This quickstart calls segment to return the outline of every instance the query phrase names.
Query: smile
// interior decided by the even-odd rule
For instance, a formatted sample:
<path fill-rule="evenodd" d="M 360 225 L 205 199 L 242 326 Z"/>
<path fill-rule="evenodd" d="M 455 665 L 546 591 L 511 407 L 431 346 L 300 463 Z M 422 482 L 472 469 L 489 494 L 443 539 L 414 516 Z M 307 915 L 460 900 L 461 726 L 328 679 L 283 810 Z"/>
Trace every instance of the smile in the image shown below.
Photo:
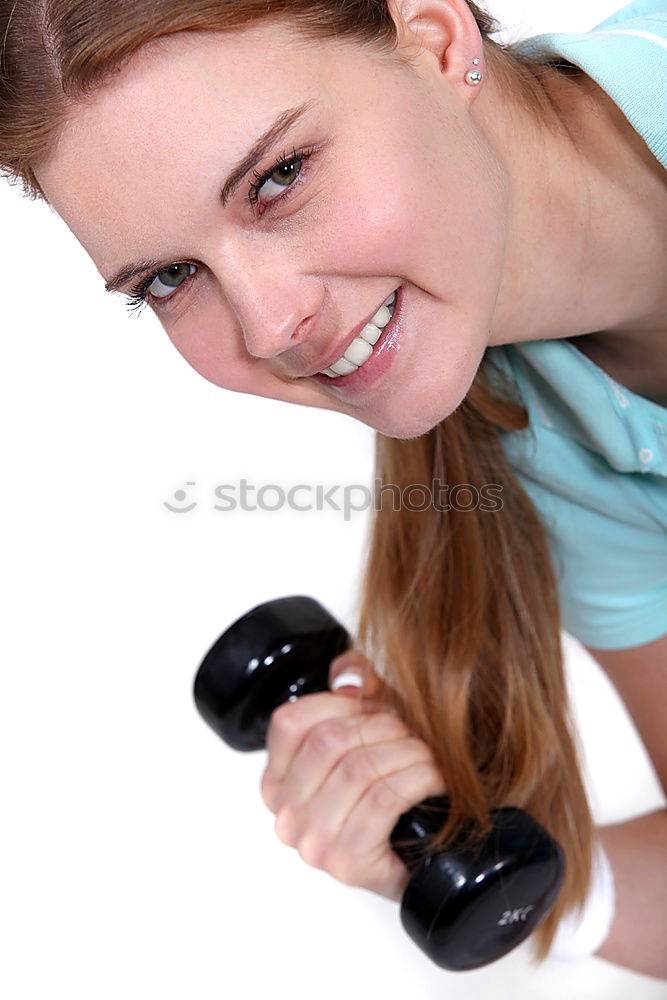
<path fill-rule="evenodd" d="M 372 355 L 374 346 L 393 316 L 396 302 L 396 290 L 383 302 L 383 304 L 348 347 L 340 359 L 322 371 L 325 375 L 334 378 L 351 374 L 364 365 Z"/>
<path fill-rule="evenodd" d="M 402 313 L 403 286 L 399 286 L 385 301 L 350 345 L 340 359 L 327 368 L 311 377 L 337 393 L 348 394 L 369 389 L 385 374 L 400 347 L 399 339 L 404 325 Z"/>

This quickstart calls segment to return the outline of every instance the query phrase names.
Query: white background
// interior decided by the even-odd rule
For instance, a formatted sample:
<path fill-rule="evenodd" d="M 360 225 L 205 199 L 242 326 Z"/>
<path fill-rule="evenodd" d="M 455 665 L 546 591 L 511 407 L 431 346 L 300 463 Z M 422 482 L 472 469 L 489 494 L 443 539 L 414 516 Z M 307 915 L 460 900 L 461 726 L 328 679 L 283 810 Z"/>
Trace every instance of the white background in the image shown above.
<path fill-rule="evenodd" d="M 258 790 L 265 752 L 244 755 L 230 750 L 202 723 L 193 706 L 190 684 L 199 661 L 223 628 L 249 608 L 274 596 L 313 594 L 351 627 L 368 514 L 265 512 L 216 512 L 213 488 L 223 483 L 370 483 L 373 432 L 343 416 L 225 392 L 204 381 L 178 357 L 150 312 L 130 320 L 120 299 L 106 295 L 95 267 L 55 213 L 0 182 L 2 328 L 2 593 L 0 906 L 0 995 L 8 1000 L 146 998 L 210 1000 L 233 996 L 331 1000 L 377 992 L 388 1000 L 527 996 L 576 1000 L 666 997 L 666 985 L 593 958 L 574 965 L 552 961 L 533 971 L 527 944 L 492 966 L 465 975 L 445 973 L 430 963 L 403 933 L 396 904 L 336 882 L 279 841 Z M 665 803 L 646 753 L 610 683 L 577 643 L 566 636 L 567 666 L 588 769 L 590 793 L 598 823 L 614 822 L 658 807 Z M 609 2 L 542 4 L 506 0 L 491 6 L 513 38 L 546 30 L 587 30 L 617 7 Z M 164 506 L 182 488 L 197 505 L 190 513 L 170 513 Z"/>

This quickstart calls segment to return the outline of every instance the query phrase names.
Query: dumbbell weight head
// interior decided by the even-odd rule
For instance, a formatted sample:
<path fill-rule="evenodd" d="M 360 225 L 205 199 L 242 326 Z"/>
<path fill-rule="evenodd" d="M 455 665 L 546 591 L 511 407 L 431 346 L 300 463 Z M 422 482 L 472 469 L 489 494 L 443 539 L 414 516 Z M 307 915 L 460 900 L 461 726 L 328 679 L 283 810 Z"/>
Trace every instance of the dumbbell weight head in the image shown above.
<path fill-rule="evenodd" d="M 440 967 L 460 972 L 491 963 L 521 943 L 545 918 L 556 899 L 564 874 L 564 853 L 548 832 L 522 810 L 507 807 L 491 812 L 492 830 L 484 842 L 471 849 L 464 827 L 445 851 L 428 851 L 427 838 L 442 827 L 449 804 L 447 797 L 431 797 L 400 816 L 390 836 L 392 847 L 412 873 L 401 902 L 401 923 L 414 942 Z M 204 657 L 194 681 L 194 701 L 202 717 L 227 744 L 240 751 L 263 749 L 271 714 L 278 705 L 306 694 L 328 690 L 329 663 L 352 644 L 349 635 L 340 623 L 312 598 L 297 595 L 265 602 L 242 616 L 224 632 Z"/>
<path fill-rule="evenodd" d="M 481 843 L 471 846 L 466 839 L 465 825 L 446 849 L 426 853 L 423 844 L 444 825 L 448 804 L 446 797 L 431 797 L 401 816 L 390 837 L 392 845 L 413 874 L 402 896 L 400 916 L 403 927 L 415 943 L 440 967 L 453 971 L 471 970 L 501 958 L 527 938 L 547 916 L 557 897 L 564 874 L 564 856 L 561 848 L 548 832 L 523 810 L 507 807 L 491 811 L 491 831 Z M 413 846 L 401 850 L 399 845 L 409 841 Z"/>
<path fill-rule="evenodd" d="M 305 694 L 327 691 L 329 666 L 332 659 L 350 647 L 351 639 L 344 627 L 315 600 L 304 595 L 271 600 L 255 607 L 232 624 L 208 651 L 197 672 L 194 683 L 194 700 L 202 717 L 226 743 L 237 750 L 249 751 L 263 748 L 271 714 L 278 705 Z"/>

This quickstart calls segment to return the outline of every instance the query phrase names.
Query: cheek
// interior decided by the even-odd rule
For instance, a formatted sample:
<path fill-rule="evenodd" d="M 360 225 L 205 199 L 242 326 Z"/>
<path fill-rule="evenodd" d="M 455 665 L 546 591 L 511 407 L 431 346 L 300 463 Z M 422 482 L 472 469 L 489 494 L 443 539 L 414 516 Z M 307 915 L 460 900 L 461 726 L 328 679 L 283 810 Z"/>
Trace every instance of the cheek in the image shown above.
<path fill-rule="evenodd" d="M 439 204 L 439 212 L 448 240 L 448 260 L 454 280 L 483 302 L 495 302 L 499 290 L 509 223 L 509 192 L 501 166 L 491 150 L 483 142 L 474 144 L 465 160 L 458 159 L 448 198 Z"/>
<path fill-rule="evenodd" d="M 198 374 L 214 385 L 230 391 L 289 402 L 306 406 L 345 411 L 337 402 L 324 397 L 318 387 L 311 384 L 283 383 L 254 360 L 234 346 L 244 342 L 227 329 L 225 333 L 214 306 L 209 313 L 204 309 L 198 310 L 196 322 L 189 327 L 185 322 L 169 330 L 162 324 L 169 339 L 179 353 Z"/>
<path fill-rule="evenodd" d="M 251 391 L 250 385 L 256 386 L 259 378 L 256 363 L 241 352 L 238 338 L 225 326 L 215 309 L 196 308 L 196 322 L 190 321 L 186 315 L 181 322 L 171 323 L 161 320 L 161 324 L 172 344 L 188 364 L 204 378 L 217 386 L 239 392 Z"/>
<path fill-rule="evenodd" d="M 483 146 L 477 147 L 472 136 L 465 136 L 467 148 L 462 143 L 446 158 L 438 148 L 423 149 L 421 158 L 407 148 L 392 151 L 392 155 L 379 155 L 375 163 L 346 178 L 345 196 L 334 199 L 327 207 L 328 222 L 320 230 L 322 259 L 328 260 L 328 270 L 356 276 L 378 277 L 385 275 L 405 280 L 431 294 L 459 307 L 467 313 L 491 312 L 497 295 L 503 258 L 506 207 L 496 164 Z"/>

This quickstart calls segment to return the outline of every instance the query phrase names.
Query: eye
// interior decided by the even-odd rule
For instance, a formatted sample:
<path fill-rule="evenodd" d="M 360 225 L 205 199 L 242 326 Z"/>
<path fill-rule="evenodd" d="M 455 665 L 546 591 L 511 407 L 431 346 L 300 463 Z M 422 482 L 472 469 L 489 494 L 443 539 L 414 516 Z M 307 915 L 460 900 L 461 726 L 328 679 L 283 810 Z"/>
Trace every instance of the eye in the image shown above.
<path fill-rule="evenodd" d="M 274 202 L 284 199 L 290 195 L 301 177 L 304 163 L 311 157 L 313 150 L 307 150 L 297 153 L 294 149 L 291 155 L 285 154 L 265 172 L 261 173 L 253 172 L 258 181 L 250 185 L 249 201 L 253 204 L 259 203 L 262 207 L 270 208 Z M 259 199 L 262 192 L 268 197 Z"/>
<path fill-rule="evenodd" d="M 183 262 L 171 264 L 144 278 L 129 292 L 127 305 L 130 312 L 139 315 L 147 303 L 147 296 L 150 292 L 151 297 L 160 302 L 159 308 L 178 294 L 178 290 L 197 269 L 195 265 Z"/>
<path fill-rule="evenodd" d="M 275 197 L 279 197 L 284 190 L 292 185 L 298 176 L 301 164 L 301 162 L 298 158 L 294 160 L 282 162 L 266 179 L 263 183 L 250 186 L 254 192 L 256 192 L 255 202 L 259 200 L 259 196 L 263 190 L 269 197 L 265 200 L 272 201 Z M 277 180 L 274 179 L 274 175 L 279 175 Z"/>
<path fill-rule="evenodd" d="M 196 270 L 195 265 L 187 263 L 174 263 L 159 271 L 152 277 L 151 282 L 146 288 L 146 291 L 154 297 L 159 299 L 167 297 L 187 279 Z"/>

